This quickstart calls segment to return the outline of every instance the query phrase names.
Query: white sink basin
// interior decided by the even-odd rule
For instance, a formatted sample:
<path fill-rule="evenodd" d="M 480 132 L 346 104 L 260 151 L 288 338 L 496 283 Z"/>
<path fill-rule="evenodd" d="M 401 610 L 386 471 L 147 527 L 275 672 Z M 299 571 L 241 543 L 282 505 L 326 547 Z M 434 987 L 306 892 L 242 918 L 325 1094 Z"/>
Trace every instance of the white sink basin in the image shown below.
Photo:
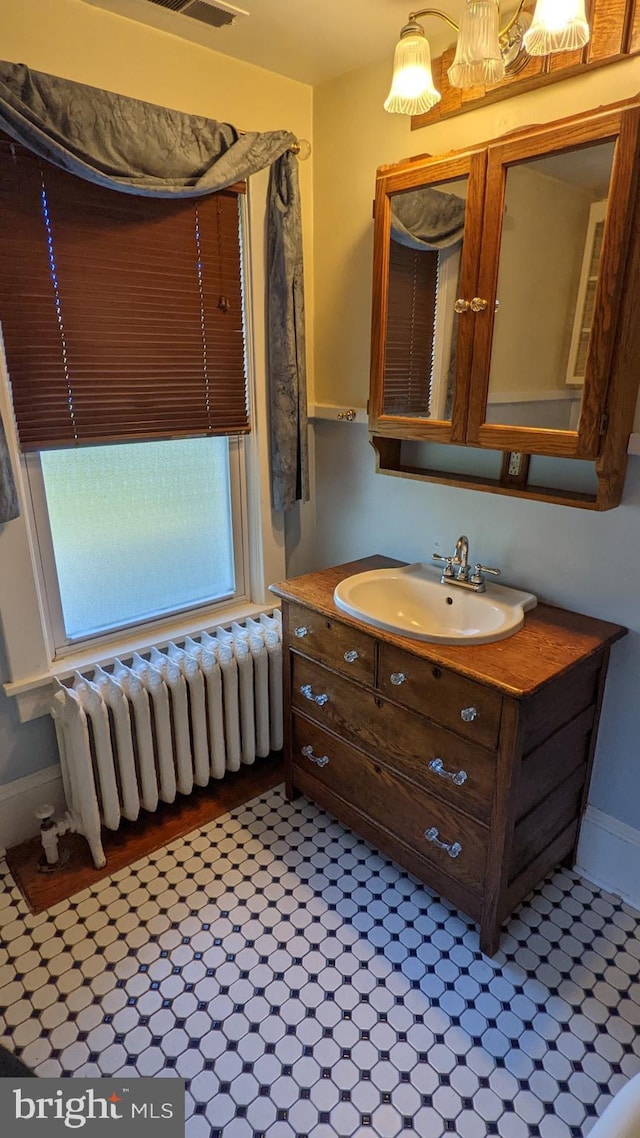
<path fill-rule="evenodd" d="M 350 577 L 339 583 L 334 592 L 334 602 L 339 609 L 375 627 L 419 640 L 450 645 L 463 644 L 486 644 L 511 636 L 523 626 L 525 613 L 536 606 L 537 598 L 532 594 L 489 583 L 484 593 L 440 583 L 440 570 L 430 565 L 417 563 L 407 566 L 368 571 Z"/>

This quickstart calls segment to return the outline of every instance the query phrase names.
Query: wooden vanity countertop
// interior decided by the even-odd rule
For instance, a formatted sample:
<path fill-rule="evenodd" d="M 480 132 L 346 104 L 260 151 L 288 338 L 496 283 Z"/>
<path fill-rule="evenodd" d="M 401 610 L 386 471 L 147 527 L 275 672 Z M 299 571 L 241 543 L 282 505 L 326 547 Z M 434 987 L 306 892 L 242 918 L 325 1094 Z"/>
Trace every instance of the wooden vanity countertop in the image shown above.
<path fill-rule="evenodd" d="M 528 697 L 626 634 L 627 629 L 622 626 L 546 604 L 540 604 L 525 616 L 524 628 L 512 636 L 490 644 L 451 646 L 420 641 L 378 629 L 352 617 L 336 607 L 333 598 L 334 588 L 342 580 L 359 572 L 407 564 L 382 555 L 374 555 L 353 562 L 309 573 L 271 586 L 271 592 L 285 600 L 302 604 L 409 652 L 477 681 L 491 686 L 512 697 L 521 698 Z"/>

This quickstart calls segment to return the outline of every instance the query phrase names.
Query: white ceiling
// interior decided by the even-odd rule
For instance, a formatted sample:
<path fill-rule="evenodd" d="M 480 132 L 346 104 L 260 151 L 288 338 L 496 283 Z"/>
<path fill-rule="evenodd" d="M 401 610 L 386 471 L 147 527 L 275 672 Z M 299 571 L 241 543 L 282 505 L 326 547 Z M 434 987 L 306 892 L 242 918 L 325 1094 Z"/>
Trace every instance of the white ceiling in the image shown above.
<path fill-rule="evenodd" d="M 407 0 L 237 0 L 237 6 L 249 10 L 249 16 L 237 18 L 234 24 L 219 29 L 211 28 L 185 16 L 166 10 L 146 0 L 85 0 L 90 4 L 151 25 L 171 34 L 187 38 L 209 48 L 314 86 L 345 72 L 388 57 L 390 73 L 394 46 L 412 8 Z M 425 18 L 425 27 L 435 55 L 452 42 L 453 34 L 444 22 L 433 18 Z M 439 8 L 458 21 L 464 0 L 439 0 Z"/>

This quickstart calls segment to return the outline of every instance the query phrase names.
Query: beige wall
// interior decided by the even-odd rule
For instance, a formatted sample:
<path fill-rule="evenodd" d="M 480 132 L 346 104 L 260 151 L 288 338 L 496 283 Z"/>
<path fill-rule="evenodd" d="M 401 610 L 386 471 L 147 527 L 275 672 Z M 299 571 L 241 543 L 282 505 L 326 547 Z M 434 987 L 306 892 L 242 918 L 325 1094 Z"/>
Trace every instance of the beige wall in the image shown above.
<path fill-rule="evenodd" d="M 498 136 L 523 125 L 547 121 L 636 94 L 640 88 L 640 63 L 636 60 L 602 68 L 583 78 L 569 80 L 411 132 L 407 117 L 387 114 L 382 107 L 390 79 L 391 59 L 345 75 L 315 90 L 314 129 L 315 154 L 314 179 L 316 401 L 365 406 L 368 388 L 372 247 L 372 206 L 377 166 L 421 153 L 439 154 Z"/>
<path fill-rule="evenodd" d="M 225 56 L 185 40 L 88 5 L 81 0 L 2 0 L 0 7 L 0 30 L 2 57 L 10 61 L 27 63 L 30 67 L 175 108 L 234 122 L 239 128 L 260 130 L 286 128 L 306 136 L 311 126 L 312 88 Z"/>

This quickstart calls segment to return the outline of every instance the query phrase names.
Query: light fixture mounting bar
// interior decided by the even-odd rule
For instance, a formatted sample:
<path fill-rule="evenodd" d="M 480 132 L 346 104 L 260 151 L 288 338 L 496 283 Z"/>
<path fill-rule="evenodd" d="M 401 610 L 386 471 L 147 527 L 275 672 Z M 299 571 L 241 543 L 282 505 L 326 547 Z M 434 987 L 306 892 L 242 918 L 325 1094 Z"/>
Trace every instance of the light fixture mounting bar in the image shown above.
<path fill-rule="evenodd" d="M 424 16 L 435 16 L 443 20 L 458 34 L 461 27 L 445 13 L 440 10 L 435 9 L 425 8 L 410 13 L 408 19 L 410 23 Z M 518 21 L 527 0 L 520 0 L 516 10 L 501 30 L 500 28 L 499 36 L 501 40 L 506 37 L 511 29 Z"/>
<path fill-rule="evenodd" d="M 445 13 L 436 9 L 425 8 L 410 13 L 408 18 L 409 22 L 414 22 L 415 20 L 424 16 L 435 16 L 445 21 L 457 34 L 459 31 L 459 25 Z"/>
<path fill-rule="evenodd" d="M 511 29 L 518 21 L 527 0 L 520 0 L 517 9 L 505 25 L 499 32 L 500 38 L 505 37 Z"/>

